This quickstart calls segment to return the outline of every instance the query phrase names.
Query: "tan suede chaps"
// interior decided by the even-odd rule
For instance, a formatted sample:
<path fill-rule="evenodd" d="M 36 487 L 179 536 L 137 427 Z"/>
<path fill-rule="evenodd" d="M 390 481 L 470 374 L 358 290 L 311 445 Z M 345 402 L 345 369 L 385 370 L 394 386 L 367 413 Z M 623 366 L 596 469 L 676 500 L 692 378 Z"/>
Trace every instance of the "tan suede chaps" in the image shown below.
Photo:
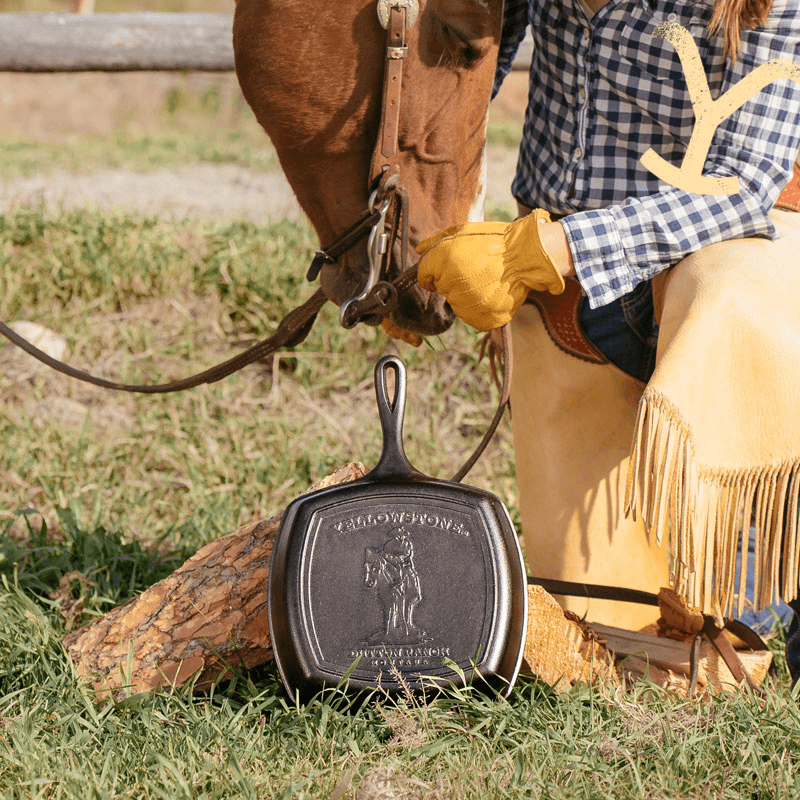
<path fill-rule="evenodd" d="M 777 210 L 772 215 L 781 238 L 735 240 L 712 245 L 692 255 L 653 282 L 660 325 L 656 370 L 646 387 L 610 364 L 588 363 L 556 348 L 535 305 L 524 305 L 512 322 L 515 369 L 511 400 L 515 453 L 526 554 L 532 572 L 540 577 L 605 584 L 654 591 L 668 584 L 719 621 L 740 614 L 745 599 L 734 591 L 737 544 L 754 523 L 756 533 L 755 568 L 757 608 L 770 604 L 779 594 L 786 602 L 796 597 L 798 580 L 797 531 L 800 449 L 800 214 Z M 560 599 L 566 607 L 590 620 L 635 630 L 653 621 L 659 612 L 649 607 L 572 597 Z"/>

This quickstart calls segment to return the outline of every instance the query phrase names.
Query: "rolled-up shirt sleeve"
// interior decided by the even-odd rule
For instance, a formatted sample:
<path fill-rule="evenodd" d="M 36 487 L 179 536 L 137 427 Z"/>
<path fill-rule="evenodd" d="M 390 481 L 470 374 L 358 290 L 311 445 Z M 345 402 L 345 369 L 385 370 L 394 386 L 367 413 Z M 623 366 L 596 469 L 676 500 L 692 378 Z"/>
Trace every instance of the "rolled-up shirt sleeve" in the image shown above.
<path fill-rule="evenodd" d="M 648 196 L 632 197 L 604 208 L 577 212 L 562 219 L 574 260 L 576 273 L 592 307 L 602 306 L 631 291 L 636 285 L 655 276 L 698 249 L 718 241 L 748 237 L 775 238 L 777 234 L 768 214 L 790 177 L 800 146 L 800 82 L 785 77 L 765 87 L 723 121 L 715 131 L 702 175 L 738 178 L 739 191 L 731 195 L 707 195 L 688 192 L 661 182 L 661 190 Z M 800 66 L 800 15 L 795 12 L 782 14 L 764 29 L 744 32 L 741 53 L 735 63 L 728 62 L 720 91 L 726 91 L 759 65 L 774 60 L 788 60 Z"/>

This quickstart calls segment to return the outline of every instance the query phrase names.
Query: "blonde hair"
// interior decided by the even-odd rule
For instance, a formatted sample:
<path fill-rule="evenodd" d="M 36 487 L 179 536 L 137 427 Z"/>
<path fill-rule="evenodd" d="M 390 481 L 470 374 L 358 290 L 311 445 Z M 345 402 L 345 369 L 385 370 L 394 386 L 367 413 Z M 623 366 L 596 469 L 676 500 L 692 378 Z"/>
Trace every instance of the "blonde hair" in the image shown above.
<path fill-rule="evenodd" d="M 711 34 L 719 33 L 724 36 L 725 50 L 735 61 L 740 49 L 740 37 L 743 29 L 765 25 L 773 0 L 716 0 L 712 17 L 708 29 Z"/>

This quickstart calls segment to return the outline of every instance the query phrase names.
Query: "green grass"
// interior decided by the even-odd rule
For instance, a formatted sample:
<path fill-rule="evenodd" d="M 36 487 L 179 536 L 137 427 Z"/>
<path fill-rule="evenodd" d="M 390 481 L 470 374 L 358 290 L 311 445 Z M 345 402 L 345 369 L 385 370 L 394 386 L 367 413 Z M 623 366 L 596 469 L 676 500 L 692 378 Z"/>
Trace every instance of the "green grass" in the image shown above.
<path fill-rule="evenodd" d="M 333 689 L 299 706 L 288 704 L 269 669 L 238 676 L 231 683 L 194 696 L 190 690 L 135 697 L 122 702 L 98 701 L 75 676 L 59 642 L 64 626 L 46 600 L 38 602 L 5 576 L 0 584 L 0 792 L 4 798 L 314 798 L 327 797 L 390 798 L 656 798 L 663 800 L 738 798 L 765 800 L 800 797 L 800 779 L 794 766 L 800 746 L 800 716 L 796 697 L 773 693 L 763 702 L 741 695 L 690 704 L 643 688 L 622 696 L 580 686 L 559 696 L 535 681 L 521 680 L 508 699 L 472 688 L 443 692 L 426 707 L 412 698 L 389 698 L 376 693 L 360 706 Z"/>
<path fill-rule="evenodd" d="M 94 389 L 36 368 L 6 347 L 0 350 L 3 453 L 0 459 L 0 688 L 0 796 L 12 798 L 384 798 L 794 798 L 800 796 L 798 699 L 790 694 L 785 677 L 764 703 L 741 694 L 693 704 L 643 688 L 624 694 L 582 686 L 559 695 L 535 681 L 522 680 L 508 699 L 471 689 L 445 692 L 430 704 L 376 695 L 358 707 L 334 690 L 297 707 L 288 704 L 270 667 L 238 675 L 233 681 L 196 696 L 190 689 L 116 701 L 96 699 L 76 675 L 59 641 L 66 631 L 122 602 L 172 570 L 197 547 L 253 518 L 272 515 L 312 481 L 347 460 L 376 461 L 380 442 L 370 375 L 377 356 L 393 347 L 379 330 L 342 331 L 331 308 L 304 345 L 219 384 L 163 398 L 125 396 Z M 7 318 L 32 318 L 65 334 L 70 361 L 126 379 L 162 380 L 201 367 L 272 330 L 283 311 L 310 292 L 301 277 L 314 238 L 304 225 L 205 224 L 75 212 L 48 218 L 35 208 L 0 217 L 0 314 Z M 493 403 L 484 368 L 475 365 L 475 335 L 458 326 L 419 350 L 399 345 L 409 368 L 409 412 L 405 438 L 412 463 L 431 475 L 451 475 L 489 417 Z M 506 427 L 470 480 L 496 492 L 514 509 L 513 467 Z"/>
<path fill-rule="evenodd" d="M 35 126 L 29 135 L 0 135 L 0 180 L 44 174 L 57 170 L 79 173 L 122 168 L 144 172 L 200 163 L 237 165 L 258 171 L 274 171 L 279 169 L 277 157 L 268 139 L 243 100 L 233 76 L 178 74 L 171 78 L 161 73 L 146 79 L 139 75 L 104 75 L 98 87 L 102 112 L 110 120 L 96 126 L 95 120 L 75 119 L 49 95 L 37 102 L 31 99 L 22 108 L 47 121 L 45 126 Z M 38 91 L 75 92 L 62 76 L 12 76 L 6 76 L 8 94 L 14 99 L 17 86 L 27 98 L 38 86 Z M 146 110 L 137 110 L 136 103 L 146 103 Z"/>
<path fill-rule="evenodd" d="M 200 134 L 165 133 L 154 135 L 136 135 L 126 131 L 119 131 L 109 134 L 81 138 L 79 146 L 68 138 L 66 143 L 30 142 L 0 142 L 0 178 L 7 179 L 46 173 L 57 169 L 72 172 L 89 172 L 94 170 L 120 168 L 147 171 L 194 163 L 235 164 L 255 170 L 278 170 L 277 160 L 262 131 L 251 137 L 240 131 Z"/>
<path fill-rule="evenodd" d="M 348 333 L 339 327 L 334 307 L 328 307 L 305 344 L 220 383 L 177 395 L 146 397 L 114 393 L 83 385 L 42 369 L 7 345 L 0 353 L 7 361 L 0 379 L 0 431 L 7 446 L 0 455 L 0 517 L 13 515 L 20 507 L 36 507 L 55 525 L 57 508 L 69 507 L 81 525 L 117 528 L 144 540 L 169 535 L 174 542 L 197 546 L 254 518 L 275 514 L 310 483 L 347 461 L 376 462 L 380 437 L 371 376 L 376 359 L 392 344 L 381 331 L 363 327 Z M 273 331 L 283 314 L 313 291 L 302 276 L 315 240 L 306 226 L 286 222 L 268 225 L 180 223 L 76 211 L 48 219 L 40 210 L 22 210 L 0 218 L 0 315 L 7 320 L 31 319 L 65 336 L 69 362 L 127 382 L 165 381 L 205 368 Z M 490 419 L 496 397 L 485 366 L 476 367 L 476 336 L 461 325 L 418 350 L 399 345 L 409 367 L 408 453 L 413 463 L 428 473 L 445 478 L 454 473 Z M 476 470 L 472 480 L 488 485 L 515 506 L 508 426 Z"/>

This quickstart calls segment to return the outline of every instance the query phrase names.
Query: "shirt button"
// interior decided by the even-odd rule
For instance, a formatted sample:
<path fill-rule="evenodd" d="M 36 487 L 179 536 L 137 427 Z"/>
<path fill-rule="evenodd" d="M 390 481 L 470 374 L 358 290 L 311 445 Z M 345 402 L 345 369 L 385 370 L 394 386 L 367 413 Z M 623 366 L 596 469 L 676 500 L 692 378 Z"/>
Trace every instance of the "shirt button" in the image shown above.
<path fill-rule="evenodd" d="M 579 148 L 575 148 L 573 155 L 575 160 L 579 160 L 582 158 L 583 154 L 582 150 L 578 147 Z"/>
<path fill-rule="evenodd" d="M 581 88 L 578 93 L 578 98 L 580 103 L 584 102 L 586 98 L 586 94 L 585 89 Z"/>
<path fill-rule="evenodd" d="M 588 28 L 584 28 L 582 36 L 582 40 L 585 42 L 589 40 L 590 36 L 590 31 Z"/>
<path fill-rule="evenodd" d="M 667 16 L 667 20 L 670 22 L 676 22 L 679 16 L 675 13 L 671 13 Z"/>

